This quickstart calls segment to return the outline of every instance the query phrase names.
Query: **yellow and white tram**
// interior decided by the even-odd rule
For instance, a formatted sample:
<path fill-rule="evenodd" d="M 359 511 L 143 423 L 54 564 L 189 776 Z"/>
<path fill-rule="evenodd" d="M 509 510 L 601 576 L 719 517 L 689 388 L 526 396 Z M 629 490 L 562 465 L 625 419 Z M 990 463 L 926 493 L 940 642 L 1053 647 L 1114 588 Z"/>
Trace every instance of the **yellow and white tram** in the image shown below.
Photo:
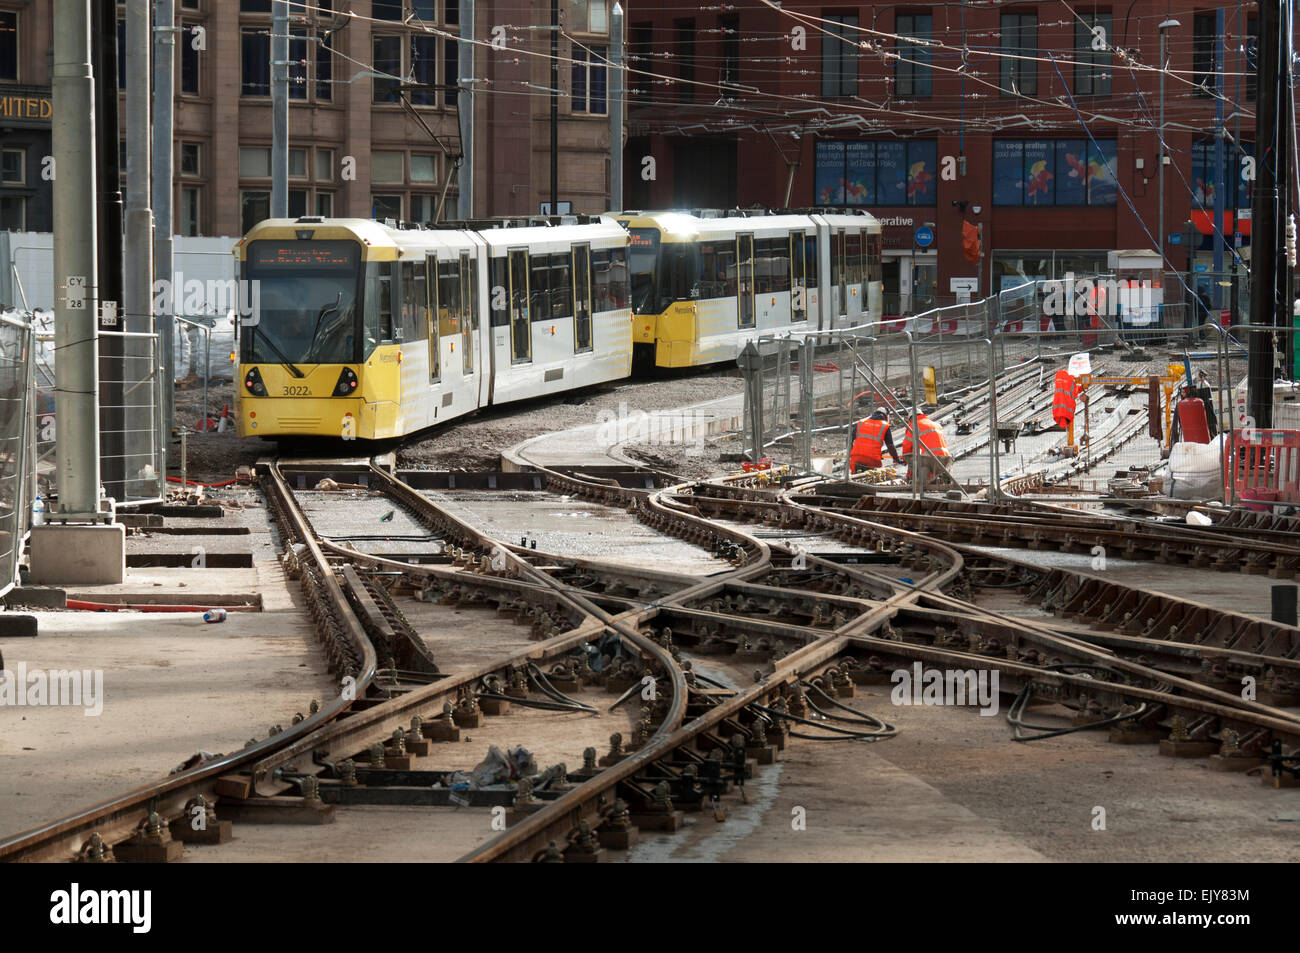
<path fill-rule="evenodd" d="M 880 225 L 871 215 L 812 211 L 807 214 L 739 212 L 729 214 L 637 213 L 398 228 L 365 219 L 272 219 L 256 225 L 235 248 L 251 311 L 238 322 L 237 428 L 239 435 L 272 438 L 311 436 L 369 440 L 404 436 L 484 407 L 622 379 L 632 373 L 634 342 L 648 362 L 664 367 L 698 366 L 734 359 L 749 340 L 787 328 L 823 330 L 878 322 L 880 314 Z"/>
<path fill-rule="evenodd" d="M 623 212 L 615 216 L 628 230 L 634 342 L 647 363 L 663 367 L 689 367 L 733 359 L 749 340 L 787 328 L 824 330 L 879 322 L 883 299 L 880 222 L 866 212 L 842 213 L 824 209 L 786 213 L 750 212 Z"/>

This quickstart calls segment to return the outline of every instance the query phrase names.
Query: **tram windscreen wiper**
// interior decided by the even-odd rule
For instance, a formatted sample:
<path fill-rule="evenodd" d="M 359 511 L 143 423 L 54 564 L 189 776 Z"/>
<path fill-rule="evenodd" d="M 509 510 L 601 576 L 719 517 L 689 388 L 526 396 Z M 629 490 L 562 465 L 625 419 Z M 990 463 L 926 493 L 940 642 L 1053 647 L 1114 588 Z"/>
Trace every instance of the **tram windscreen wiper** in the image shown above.
<path fill-rule="evenodd" d="M 304 373 L 294 364 L 286 358 L 281 350 L 267 334 L 263 331 L 262 340 L 279 359 L 281 364 L 288 369 L 298 379 L 305 377 Z M 255 353 L 256 349 L 257 325 L 253 325 L 250 332 L 250 349 Z"/>

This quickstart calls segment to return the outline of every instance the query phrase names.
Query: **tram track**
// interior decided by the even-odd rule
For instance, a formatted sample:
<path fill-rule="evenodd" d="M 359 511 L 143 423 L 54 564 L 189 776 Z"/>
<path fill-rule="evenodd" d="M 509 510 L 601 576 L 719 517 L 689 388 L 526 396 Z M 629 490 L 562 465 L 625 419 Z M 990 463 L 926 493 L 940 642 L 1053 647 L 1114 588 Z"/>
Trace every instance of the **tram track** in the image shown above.
<path fill-rule="evenodd" d="M 1299 664 L 1297 631 L 1071 572 L 1001 559 L 955 541 L 951 523 L 938 530 L 922 518 L 974 520 L 1045 534 L 1071 524 L 1079 545 L 1112 531 L 1103 520 L 994 510 L 956 517 L 865 506 L 823 493 L 811 480 L 778 491 L 753 474 L 734 480 L 654 486 L 666 476 L 538 470 L 545 487 L 634 513 L 644 523 L 720 555 L 732 568 L 703 578 L 567 557 L 491 538 L 373 462 L 304 461 L 263 465 L 264 488 L 284 534 L 287 564 L 302 584 L 333 672 L 356 687 L 352 699 L 331 701 L 299 723 L 247 748 L 0 843 L 0 860 L 66 859 L 89 852 L 93 835 L 106 845 L 145 843 L 159 824 L 179 836 L 196 805 L 239 818 L 323 812 L 322 792 L 347 782 L 364 756 L 420 719 L 430 724 L 443 706 L 489 695 L 531 665 L 572 662 L 574 649 L 614 635 L 655 679 L 657 703 L 645 707 L 653 722 L 633 751 L 612 752 L 604 769 L 587 773 L 463 858 L 468 861 L 591 859 L 602 842 L 621 847 L 630 824 L 672 827 L 673 799 L 699 804 L 734 791 L 768 750 L 767 732 L 785 737 L 784 716 L 807 711 L 810 697 L 850 698 L 853 684 L 876 684 L 892 669 L 913 665 L 998 671 L 1004 690 L 1065 705 L 1083 722 L 1225 748 L 1255 758 L 1300 745 L 1300 715 L 1225 691 L 1241 673 L 1288 676 Z M 295 502 L 290 482 L 314 486 L 328 474 L 345 475 L 396 502 L 446 545 L 435 562 L 410 562 L 320 538 Z M 439 672 L 436 655 L 401 649 L 413 636 L 391 599 L 391 580 L 408 589 L 528 617 L 542 639 L 533 646 L 457 672 Z M 1063 631 L 1055 619 L 1027 620 L 970 602 L 980 584 L 1019 589 L 1080 624 Z M 762 537 L 772 529 L 832 534 L 859 548 L 852 563 L 820 557 Z M 737 689 L 706 688 L 696 670 L 722 652 L 732 674 L 752 666 L 754 683 Z M 1203 534 L 1171 533 L 1143 544 L 1209 545 Z M 1292 547 L 1233 538 L 1222 546 L 1257 545 L 1277 559 Z M 383 780 L 383 764 L 373 760 L 361 771 L 369 783 Z M 1186 627 L 1160 639 L 1152 634 L 1175 617 Z M 1110 624 L 1110 636 L 1088 630 Z"/>

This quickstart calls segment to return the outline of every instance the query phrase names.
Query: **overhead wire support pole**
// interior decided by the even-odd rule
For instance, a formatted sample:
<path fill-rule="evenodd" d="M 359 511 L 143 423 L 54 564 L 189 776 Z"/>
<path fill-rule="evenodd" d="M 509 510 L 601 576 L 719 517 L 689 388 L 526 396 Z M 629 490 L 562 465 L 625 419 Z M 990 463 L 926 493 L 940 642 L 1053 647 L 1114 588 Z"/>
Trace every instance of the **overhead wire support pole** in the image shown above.
<path fill-rule="evenodd" d="M 101 305 L 99 330 L 121 331 L 123 243 L 123 216 L 120 176 L 118 109 L 118 64 L 125 51 L 118 51 L 117 10 L 116 0 L 92 0 L 92 60 L 95 88 L 96 183 L 98 198 L 96 215 L 98 294 Z M 123 364 L 122 338 L 100 337 L 98 358 L 101 480 L 109 497 L 123 499 L 125 494 L 121 368 Z"/>
<path fill-rule="evenodd" d="M 558 99 L 559 15 L 558 0 L 551 0 L 550 99 L 550 193 L 551 215 L 559 215 L 558 196 Z"/>
<path fill-rule="evenodd" d="M 465 219 L 474 219 L 474 137 L 475 103 L 474 99 L 475 9 L 474 0 L 459 0 L 459 15 L 460 41 L 457 47 L 458 55 L 459 90 L 457 98 L 462 158 L 458 171 L 459 206 L 458 217 Z"/>
<path fill-rule="evenodd" d="M 288 9 L 287 0 L 272 0 L 271 71 L 272 130 L 271 172 L 272 182 L 270 213 L 272 218 L 284 218 L 288 216 L 287 198 L 288 158 Z"/>
<path fill-rule="evenodd" d="M 154 218 L 151 203 L 152 163 L 151 158 L 151 57 L 153 24 L 150 0 L 128 0 L 126 11 L 126 107 L 127 187 L 125 217 L 124 278 L 124 315 L 122 329 L 130 335 L 121 341 L 123 359 L 118 369 L 122 387 L 124 486 L 138 479 L 146 479 L 145 466 L 155 466 L 154 479 L 162 481 L 166 472 L 155 469 L 159 462 L 151 450 L 156 446 L 157 430 L 150 401 L 133 405 L 126 392 L 128 378 L 146 367 L 156 372 L 152 364 L 152 347 L 142 335 L 154 334 L 153 293 Z M 142 414 L 142 405 L 150 409 L 149 426 L 142 425 L 132 417 Z"/>
<path fill-rule="evenodd" d="M 99 447 L 97 341 L 97 309 L 95 122 L 91 43 L 90 0 L 54 0 L 54 16 L 59 28 L 54 31 L 52 93 L 55 108 L 52 126 L 52 149 L 57 171 L 53 191 L 53 251 L 55 280 L 56 416 L 59 428 L 56 449 L 60 519 L 85 522 L 98 521 Z M 147 0 L 132 5 L 137 19 L 147 8 Z"/>
<path fill-rule="evenodd" d="M 625 77 L 624 18 L 622 5 L 616 0 L 612 9 L 610 21 L 611 56 L 609 85 L 610 91 L 610 194 L 608 209 L 613 212 L 622 211 L 624 206 L 623 187 L 623 142 Z"/>
<path fill-rule="evenodd" d="M 173 262 L 173 157 L 175 22 L 175 0 L 155 0 L 154 52 L 153 205 L 155 216 L 154 249 L 154 279 L 166 281 L 175 290 Z M 157 315 L 160 360 L 163 370 L 160 392 L 164 403 L 158 414 L 159 436 L 159 471 L 165 473 L 165 454 L 174 424 L 174 317 L 172 310 L 180 295 L 173 293 L 167 297 L 171 304 L 165 314 Z"/>
<path fill-rule="evenodd" d="M 1224 46 L 1225 12 L 1221 6 L 1215 11 L 1216 25 L 1216 35 L 1214 55 L 1215 88 L 1214 167 L 1215 195 L 1214 199 L 1213 256 L 1213 289 L 1210 296 L 1211 305 L 1217 310 L 1222 307 L 1222 287 L 1220 283 L 1223 270 L 1225 196 L 1231 186 L 1233 192 L 1235 209 L 1235 188 L 1236 178 L 1225 175 L 1224 120 Z M 1197 325 L 1210 318 L 1207 314 Z"/>
<path fill-rule="evenodd" d="M 1252 205 L 1252 225 L 1250 323 L 1254 328 L 1275 327 L 1277 310 L 1277 231 L 1279 191 L 1278 184 L 1286 170 L 1279 166 L 1280 138 L 1278 134 L 1279 122 L 1281 33 L 1280 28 L 1280 0 L 1261 0 L 1259 7 L 1259 37 L 1257 57 L 1256 148 L 1256 179 Z M 1272 334 L 1254 330 L 1249 336 L 1247 408 L 1256 428 L 1266 429 L 1272 426 L 1272 404 L 1274 353 Z"/>

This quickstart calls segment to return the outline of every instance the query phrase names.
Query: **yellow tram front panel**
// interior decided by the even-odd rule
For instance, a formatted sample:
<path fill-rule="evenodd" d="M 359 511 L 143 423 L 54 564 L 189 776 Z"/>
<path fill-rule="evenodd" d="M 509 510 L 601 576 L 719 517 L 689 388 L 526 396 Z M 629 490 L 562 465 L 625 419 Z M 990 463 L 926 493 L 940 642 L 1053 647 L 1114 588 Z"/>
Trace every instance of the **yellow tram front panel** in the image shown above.
<path fill-rule="evenodd" d="M 382 439 L 397 435 L 400 394 L 398 345 L 377 347 L 365 364 L 296 365 L 303 376 L 298 378 L 285 366 L 267 363 L 243 365 L 236 386 L 235 412 L 238 436 L 313 436 L 348 439 Z M 346 369 L 357 378 L 357 386 L 349 396 L 333 396 Z M 246 384 L 253 369 L 266 392 L 264 397 L 251 395 Z"/>

